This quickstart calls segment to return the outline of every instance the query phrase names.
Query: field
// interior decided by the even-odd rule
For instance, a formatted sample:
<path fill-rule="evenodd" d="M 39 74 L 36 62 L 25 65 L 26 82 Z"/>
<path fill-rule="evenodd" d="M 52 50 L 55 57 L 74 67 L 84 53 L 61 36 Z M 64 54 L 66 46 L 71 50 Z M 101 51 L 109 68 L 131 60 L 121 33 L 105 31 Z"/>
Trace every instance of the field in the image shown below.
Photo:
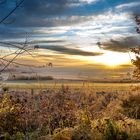
<path fill-rule="evenodd" d="M 37 83 L 33 82 L 22 82 L 19 81 L 15 82 L 8 82 L 3 85 L 3 90 L 0 97 L 0 125 L 1 139 L 14 140 L 27 140 L 25 139 L 34 140 L 105 140 L 140 140 L 140 113 L 140 99 L 139 88 L 138 84 L 129 84 L 109 83 L 106 84 L 102 83 L 93 83 L 71 82 L 64 83 L 48 82 Z"/>
<path fill-rule="evenodd" d="M 97 83 L 91 82 L 75 81 L 67 81 L 69 80 L 65 81 L 59 80 L 43 81 L 32 81 L 24 80 L 20 81 L 20 80 L 18 81 L 8 81 L 3 84 L 3 86 L 11 89 L 24 89 L 22 90 L 27 89 L 46 89 L 50 88 L 57 89 L 61 87 L 62 85 L 70 87 L 71 89 L 76 88 L 82 88 L 87 87 L 85 88 L 89 87 L 90 89 L 94 89 L 94 91 L 113 91 L 111 90 L 116 91 L 116 90 L 123 91 L 127 91 L 132 88 L 139 85 L 139 83 Z"/>

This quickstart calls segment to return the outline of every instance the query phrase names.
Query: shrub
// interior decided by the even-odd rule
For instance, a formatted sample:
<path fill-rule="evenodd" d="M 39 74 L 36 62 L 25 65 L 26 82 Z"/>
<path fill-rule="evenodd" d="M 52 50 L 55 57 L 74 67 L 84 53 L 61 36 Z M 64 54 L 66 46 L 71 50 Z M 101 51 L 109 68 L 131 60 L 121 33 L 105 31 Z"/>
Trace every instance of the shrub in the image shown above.
<path fill-rule="evenodd" d="M 92 137 L 91 132 L 91 128 L 90 130 L 88 126 L 84 126 L 82 125 L 77 128 L 75 130 L 72 136 L 72 140 L 93 140 Z"/>
<path fill-rule="evenodd" d="M 17 132 L 15 136 L 15 140 L 24 140 L 25 137 L 23 133 L 21 132 Z"/>
<path fill-rule="evenodd" d="M 125 131 L 121 131 L 114 121 L 109 119 L 106 120 L 106 124 L 105 131 L 104 130 L 105 134 L 104 132 L 105 140 L 127 140 L 128 139 L 128 135 Z"/>
<path fill-rule="evenodd" d="M 140 119 L 140 94 L 132 94 L 130 95 L 125 99 L 122 100 L 122 105 L 121 103 L 122 109 L 122 113 L 128 117 L 135 119 Z"/>
<path fill-rule="evenodd" d="M 67 128 L 63 129 L 63 130 L 59 132 L 58 128 L 56 131 L 55 129 L 54 135 L 54 139 L 52 140 L 71 140 L 72 136 L 73 130 L 72 128 Z M 58 133 L 57 131 L 58 129 Z"/>
<path fill-rule="evenodd" d="M 3 91 L 6 92 L 10 89 L 7 87 L 3 87 Z"/>
<path fill-rule="evenodd" d="M 94 136 L 91 125 L 91 120 L 89 116 L 89 112 L 85 111 L 83 115 L 82 116 L 82 124 L 76 128 L 75 128 L 74 132 L 72 136 L 72 140 L 94 140 Z"/>

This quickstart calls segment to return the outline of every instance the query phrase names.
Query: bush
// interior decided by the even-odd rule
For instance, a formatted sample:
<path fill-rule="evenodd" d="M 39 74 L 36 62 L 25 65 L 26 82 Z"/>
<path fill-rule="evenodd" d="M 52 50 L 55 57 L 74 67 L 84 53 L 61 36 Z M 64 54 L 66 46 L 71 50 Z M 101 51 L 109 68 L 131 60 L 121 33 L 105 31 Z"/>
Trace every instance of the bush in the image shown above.
<path fill-rule="evenodd" d="M 54 131 L 54 139 L 52 140 L 71 140 L 72 135 L 73 131 L 73 129 L 71 128 L 65 128 L 65 129 L 59 132 L 59 130 L 58 129 Z"/>
<path fill-rule="evenodd" d="M 122 105 L 121 103 L 122 109 L 122 113 L 128 117 L 132 118 L 133 119 L 140 119 L 140 94 L 132 94 L 130 95 L 125 99 L 122 100 Z"/>
<path fill-rule="evenodd" d="M 17 132 L 15 136 L 15 140 L 24 140 L 25 137 L 23 133 L 21 132 Z"/>
<path fill-rule="evenodd" d="M 127 140 L 128 139 L 128 135 L 125 131 L 121 131 L 113 120 L 107 119 L 106 122 L 105 132 L 104 130 L 105 134 L 104 132 L 105 140 Z"/>
<path fill-rule="evenodd" d="M 88 113 L 90 112 L 84 112 L 83 116 L 82 117 L 82 124 L 76 128 L 75 128 L 74 132 L 72 136 L 72 140 L 94 140 L 94 136 L 91 125 L 91 120 Z"/>
<path fill-rule="evenodd" d="M 94 140 L 92 138 L 91 129 L 88 128 L 88 126 L 82 126 L 84 125 L 80 126 L 76 129 L 75 130 L 72 136 L 72 139 L 70 140 Z"/>

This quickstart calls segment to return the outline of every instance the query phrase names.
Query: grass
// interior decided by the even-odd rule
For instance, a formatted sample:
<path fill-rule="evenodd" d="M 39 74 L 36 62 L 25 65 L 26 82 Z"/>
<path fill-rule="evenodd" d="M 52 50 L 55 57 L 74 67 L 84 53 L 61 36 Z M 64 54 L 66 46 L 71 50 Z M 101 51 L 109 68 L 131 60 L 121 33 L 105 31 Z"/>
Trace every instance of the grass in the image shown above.
<path fill-rule="evenodd" d="M 23 140 L 29 138 L 29 140 L 40 140 L 44 139 L 53 140 L 128 140 L 140 140 L 140 121 L 138 117 L 139 110 L 136 114 L 131 113 L 136 111 L 139 106 L 139 89 L 131 90 L 122 90 L 122 86 L 115 87 L 105 91 L 103 91 L 103 87 L 100 89 L 96 89 L 90 86 L 79 87 L 75 87 L 65 86 L 64 85 L 54 89 L 52 88 L 45 89 L 35 92 L 30 92 L 27 90 L 11 90 L 7 87 L 4 88 L 3 92 L 0 96 L 0 132 L 1 136 L 8 140 L 19 140 Z"/>
<path fill-rule="evenodd" d="M 41 89 L 56 88 L 58 88 L 56 89 L 61 88 L 62 85 L 67 86 L 68 86 L 72 89 L 73 88 L 86 88 L 87 90 L 91 90 L 91 89 L 95 91 L 105 91 L 109 92 L 112 91 L 110 92 L 114 91 L 113 92 L 117 90 L 122 91 L 128 91 L 128 88 L 133 87 L 138 84 L 124 83 L 92 83 L 84 82 L 76 81 L 78 82 L 72 81 L 62 81 L 58 80 L 50 81 L 32 81 L 28 80 L 30 81 L 24 80 L 26 81 L 22 80 L 24 81 L 8 81 L 3 84 L 3 87 L 6 87 L 12 89 Z"/>

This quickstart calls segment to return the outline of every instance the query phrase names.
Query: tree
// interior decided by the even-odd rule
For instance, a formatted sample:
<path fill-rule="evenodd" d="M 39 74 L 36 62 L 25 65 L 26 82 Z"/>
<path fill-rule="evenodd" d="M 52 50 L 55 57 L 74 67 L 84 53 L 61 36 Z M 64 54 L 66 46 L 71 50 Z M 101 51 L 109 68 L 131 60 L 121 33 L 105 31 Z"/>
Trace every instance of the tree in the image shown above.
<path fill-rule="evenodd" d="M 33 56 L 31 52 L 32 51 L 36 49 L 39 49 L 39 47 L 33 46 L 29 44 L 28 39 L 28 35 L 26 35 L 25 40 L 26 41 L 22 43 L 10 42 L 5 42 L 0 40 L 0 44 L 1 46 L 5 46 L 9 48 L 14 48 L 14 51 L 9 51 L 8 53 L 4 54 L 3 53 L 0 57 L 0 74 L 6 70 L 11 64 L 13 64 L 21 66 L 21 65 L 24 66 L 30 67 L 30 65 L 26 65 L 21 63 L 19 63 L 15 61 L 19 55 L 23 55 L 25 53 L 31 56 L 32 58 Z M 2 19 L 0 19 L 0 25 L 5 23 L 10 16 L 23 4 L 25 0 L 15 0 L 15 7 L 10 11 L 9 11 L 7 15 L 4 15 L 3 14 Z M 0 5 L 2 4 L 6 4 L 6 0 L 0 0 Z"/>
<path fill-rule="evenodd" d="M 133 71 L 133 75 L 136 79 L 140 79 L 140 45 L 136 48 L 132 48 L 131 51 L 132 52 L 135 54 L 135 59 L 132 59 L 132 63 L 135 67 L 135 70 Z M 140 16 L 135 15 L 137 16 L 135 16 L 135 21 L 137 25 L 136 30 L 136 31 L 140 36 Z"/>

